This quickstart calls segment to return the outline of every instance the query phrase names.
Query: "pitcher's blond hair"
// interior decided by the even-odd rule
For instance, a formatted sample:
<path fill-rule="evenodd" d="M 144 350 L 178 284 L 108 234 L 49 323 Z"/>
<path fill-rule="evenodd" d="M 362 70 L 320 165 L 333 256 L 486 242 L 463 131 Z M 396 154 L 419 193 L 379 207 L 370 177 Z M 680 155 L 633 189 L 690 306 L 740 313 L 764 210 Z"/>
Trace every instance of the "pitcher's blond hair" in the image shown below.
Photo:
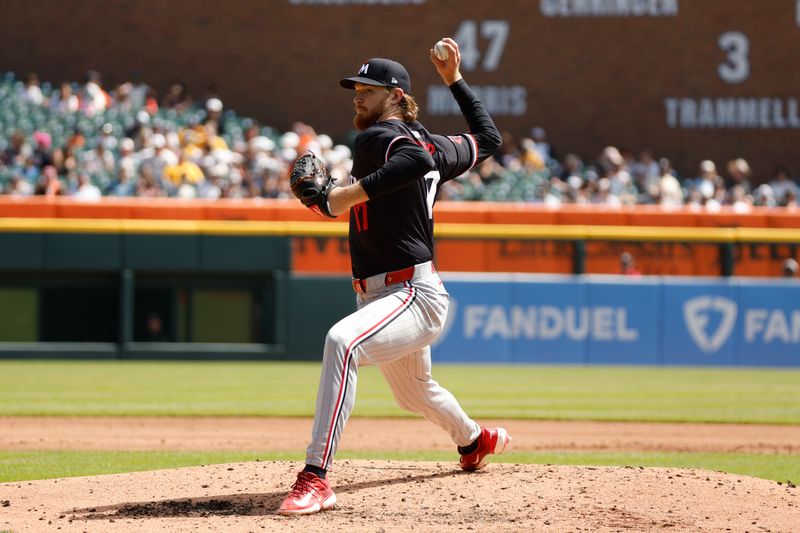
<path fill-rule="evenodd" d="M 419 106 L 411 95 L 405 94 L 402 100 L 398 104 L 402 110 L 403 120 L 410 123 L 417 120 L 419 110 Z"/>

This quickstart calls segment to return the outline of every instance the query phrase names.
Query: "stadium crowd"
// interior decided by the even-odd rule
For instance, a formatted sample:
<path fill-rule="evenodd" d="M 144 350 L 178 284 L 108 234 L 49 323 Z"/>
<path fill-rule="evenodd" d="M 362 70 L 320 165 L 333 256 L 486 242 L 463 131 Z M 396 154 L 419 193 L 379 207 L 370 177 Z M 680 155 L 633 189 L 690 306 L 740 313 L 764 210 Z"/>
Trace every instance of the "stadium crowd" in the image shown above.
<path fill-rule="evenodd" d="M 347 180 L 352 163 L 350 148 L 316 132 L 312 126 L 299 122 L 283 133 L 226 109 L 213 84 L 203 88 L 200 98 L 193 98 L 183 83 L 176 81 L 162 97 L 137 78 L 106 89 L 98 72 L 89 72 L 82 83 L 66 82 L 54 87 L 31 73 L 21 81 L 9 72 L 0 79 L 0 193 L 11 195 L 63 195 L 86 200 L 109 196 L 204 198 L 289 198 L 288 171 L 295 158 L 310 149 L 323 158 L 336 179 Z M 721 169 L 711 160 L 702 161 L 695 176 L 680 177 L 667 158 L 656 158 L 651 150 L 633 151 L 608 145 L 594 161 L 585 161 L 571 152 L 561 157 L 549 146 L 544 129 L 535 126 L 529 137 L 518 140 L 506 132 L 501 153 L 468 173 L 443 185 L 439 198 L 456 201 L 507 201 L 543 203 L 554 207 L 564 203 L 621 205 L 658 204 L 669 207 L 688 206 L 713 211 L 725 206 L 744 212 L 755 206 L 797 206 L 799 187 L 787 168 L 777 165 L 769 179 L 755 179 L 746 160 L 734 157 Z"/>

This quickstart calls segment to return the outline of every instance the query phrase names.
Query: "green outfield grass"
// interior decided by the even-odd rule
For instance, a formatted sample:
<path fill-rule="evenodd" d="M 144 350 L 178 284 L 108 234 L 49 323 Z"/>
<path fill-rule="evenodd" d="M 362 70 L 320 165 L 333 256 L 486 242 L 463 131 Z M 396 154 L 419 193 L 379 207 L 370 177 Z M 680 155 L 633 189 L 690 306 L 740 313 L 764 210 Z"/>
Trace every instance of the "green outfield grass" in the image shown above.
<path fill-rule="evenodd" d="M 800 424 L 800 370 L 627 367 L 435 365 L 434 376 L 456 395 L 467 411 L 476 418 L 495 418 Z M 320 363 L 23 361 L 0 361 L 0 416 L 49 415 L 254 416 L 313 416 Z M 294 452 L 168 452 L 0 451 L 0 482 L 146 470 L 253 460 L 303 460 L 301 450 Z M 497 459 L 508 462 L 601 465 L 652 466 L 703 468 L 784 481 L 800 479 L 800 457 L 793 455 L 681 453 L 570 453 L 512 453 Z M 354 416 L 410 416 L 395 406 L 388 388 L 376 368 L 366 367 L 359 372 L 358 395 Z M 339 458 L 373 458 L 452 461 L 453 453 L 340 454 Z"/>
<path fill-rule="evenodd" d="M 235 452 L 208 452 L 58 451 L 0 451 L 0 482 L 4 482 L 117 473 L 261 460 L 297 461 L 299 469 L 304 457 L 302 451 L 281 453 Z M 648 453 L 594 452 L 524 453 L 514 452 L 491 458 L 492 462 L 507 463 L 612 466 L 697 468 L 751 476 L 783 482 L 800 480 L 800 457 L 789 455 L 772 455 L 717 453 Z M 443 452 L 385 453 L 354 453 L 342 452 L 336 455 L 338 459 L 372 459 L 451 462 L 457 467 L 454 453 Z"/>
<path fill-rule="evenodd" d="M 800 424 L 800 370 L 772 369 L 624 367 L 434 365 L 434 377 L 453 392 L 472 417 L 487 418 L 762 423 Z M 234 362 L 128 362 L 0 361 L 0 415 L 210 415 L 313 416 L 320 363 Z M 397 407 L 384 380 L 373 366 L 360 369 L 355 416 L 409 416 Z"/>

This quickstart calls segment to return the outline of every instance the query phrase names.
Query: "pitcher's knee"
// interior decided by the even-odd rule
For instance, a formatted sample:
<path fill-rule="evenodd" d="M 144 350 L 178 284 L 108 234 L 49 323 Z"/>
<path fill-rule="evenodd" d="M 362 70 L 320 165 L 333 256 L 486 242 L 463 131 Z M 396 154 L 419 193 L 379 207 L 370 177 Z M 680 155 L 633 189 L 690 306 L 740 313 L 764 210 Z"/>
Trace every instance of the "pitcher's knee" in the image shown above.
<path fill-rule="evenodd" d="M 435 394 L 432 389 L 426 382 L 417 382 L 420 387 L 415 391 L 416 395 L 409 396 L 406 390 L 404 395 L 394 394 L 395 400 L 400 408 L 415 413 L 424 415 L 429 408 L 435 404 Z"/>
<path fill-rule="evenodd" d="M 396 404 L 402 409 L 411 412 L 416 413 L 420 413 L 421 409 L 413 404 L 405 398 L 400 398 L 402 397 L 395 396 Z"/>
<path fill-rule="evenodd" d="M 325 354 L 342 354 L 347 348 L 350 341 L 351 332 L 347 331 L 337 324 L 332 327 L 327 333 L 325 341 Z"/>

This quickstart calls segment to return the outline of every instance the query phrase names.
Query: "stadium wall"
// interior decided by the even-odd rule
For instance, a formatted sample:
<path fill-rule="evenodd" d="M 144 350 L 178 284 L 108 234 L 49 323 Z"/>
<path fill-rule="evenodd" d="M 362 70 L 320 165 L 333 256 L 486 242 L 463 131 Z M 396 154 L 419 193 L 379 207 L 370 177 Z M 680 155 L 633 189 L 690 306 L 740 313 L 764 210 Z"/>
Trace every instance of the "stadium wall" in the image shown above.
<path fill-rule="evenodd" d="M 3 218 L 0 227 L 0 357 L 88 357 L 168 359 L 317 359 L 328 327 L 356 308 L 348 276 L 319 276 L 291 273 L 290 238 L 283 233 L 294 226 L 269 223 L 233 224 L 221 222 Z M 768 365 L 791 366 L 800 364 L 800 285 L 793 279 L 570 276 L 463 273 L 443 273 L 453 299 L 449 322 L 434 352 L 436 360 L 458 362 L 536 362 L 559 363 Z M 154 338 L 146 328 L 152 313 L 158 314 L 164 327 Z M 315 228 L 345 229 L 325 222 Z M 667 228 L 674 233 L 687 228 Z"/>
<path fill-rule="evenodd" d="M 563 206 L 553 209 L 533 204 L 454 202 L 438 202 L 436 209 L 436 224 L 456 223 L 485 225 L 510 224 L 528 226 L 596 226 L 686 228 L 733 228 L 800 229 L 800 211 L 785 209 L 756 208 L 746 213 L 739 213 L 727 208 L 715 213 L 693 211 L 689 208 L 665 210 L 655 206 L 632 206 L 621 208 L 602 206 Z M 117 220 L 212 221 L 296 221 L 335 225 L 337 221 L 326 221 L 293 201 L 259 199 L 202 201 L 197 200 L 104 198 L 102 202 L 90 203 L 66 199 L 0 197 L 0 219 L 52 219 L 56 228 L 59 220 Z M 576 272 L 574 261 L 575 250 L 572 242 L 547 240 L 480 239 L 468 240 L 438 239 L 436 264 L 443 271 L 567 273 Z M 688 242 L 684 239 L 654 242 L 632 238 L 628 240 L 586 242 L 586 260 L 580 272 L 611 274 L 619 272 L 619 256 L 624 250 L 632 254 L 640 271 L 648 275 L 697 275 L 714 276 L 723 273 L 723 251 L 716 243 Z M 347 240 L 343 231 L 337 234 L 291 237 L 291 264 L 293 272 L 310 273 L 350 273 L 350 264 Z M 783 261 L 790 257 L 800 261 L 800 241 L 736 243 L 730 250 L 735 267 L 731 273 L 740 276 L 780 276 Z M 338 219 L 339 224 L 347 219 L 345 215 Z"/>
<path fill-rule="evenodd" d="M 210 83 L 228 107 L 284 131 L 300 120 L 343 141 L 351 134 L 352 96 L 338 87 L 340 77 L 354 74 L 365 58 L 391 55 L 410 69 L 414 94 L 423 107 L 422 119 L 430 128 L 445 132 L 463 131 L 463 119 L 427 59 L 428 50 L 441 36 L 455 35 L 463 51 L 465 77 L 478 91 L 500 127 L 518 137 L 530 135 L 531 127 L 544 126 L 550 143 L 559 154 L 575 151 L 585 159 L 593 159 L 609 143 L 637 150 L 650 146 L 660 156 L 668 156 L 683 175 L 693 175 L 700 160 L 709 158 L 720 164 L 735 157 L 745 157 L 755 170 L 754 182 L 767 181 L 774 164 L 783 163 L 800 170 L 800 153 L 794 148 L 800 117 L 797 44 L 800 39 L 800 4 L 792 0 L 618 0 L 612 1 L 542 0 L 499 0 L 466 4 L 453 0 L 273 0 L 220 3 L 216 1 L 106 0 L 4 0 L 0 28 L 0 70 L 11 70 L 21 75 L 31 71 L 54 83 L 81 79 L 88 68 L 102 72 L 107 88 L 138 75 L 162 94 L 177 79 L 183 80 L 197 99 Z"/>

